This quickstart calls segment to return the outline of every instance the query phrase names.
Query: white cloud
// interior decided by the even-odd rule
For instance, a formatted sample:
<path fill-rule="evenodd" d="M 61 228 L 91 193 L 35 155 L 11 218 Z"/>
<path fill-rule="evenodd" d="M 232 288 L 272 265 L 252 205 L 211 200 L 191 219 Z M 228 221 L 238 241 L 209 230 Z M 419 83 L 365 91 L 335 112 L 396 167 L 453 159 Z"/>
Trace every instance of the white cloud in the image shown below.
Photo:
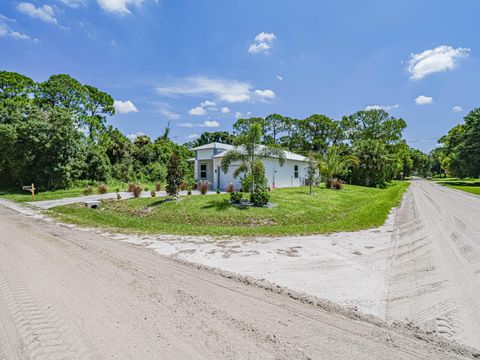
<path fill-rule="evenodd" d="M 63 4 L 68 6 L 72 8 L 77 8 L 81 7 L 86 6 L 87 2 L 87 0 L 60 0 Z"/>
<path fill-rule="evenodd" d="M 59 24 L 55 16 L 55 12 L 53 8 L 49 5 L 44 5 L 37 8 L 34 4 L 27 2 L 22 2 L 17 5 L 17 10 L 33 18 L 37 18 L 45 22 L 55 24 Z"/>
<path fill-rule="evenodd" d="M 120 113 L 125 113 L 123 114 L 134 112 L 138 112 L 138 110 L 132 101 L 128 100 L 124 101 L 119 100 L 115 100 L 114 103 L 115 110 Z"/>
<path fill-rule="evenodd" d="M 467 57 L 471 49 L 465 48 L 454 48 L 451 46 L 442 45 L 433 49 L 426 50 L 418 54 L 411 54 L 410 56 L 408 70 L 411 74 L 410 79 L 417 80 L 434 73 L 441 72 L 453 69 L 457 65 L 456 61 L 460 58 Z"/>
<path fill-rule="evenodd" d="M 456 113 L 464 111 L 463 110 L 463 108 L 462 107 L 457 105 L 458 106 L 454 106 L 452 109 L 452 112 Z"/>
<path fill-rule="evenodd" d="M 121 16 L 131 14 L 129 7 L 132 5 L 137 7 L 142 6 L 143 0 L 97 0 L 99 5 L 104 11 Z"/>
<path fill-rule="evenodd" d="M 234 115 L 234 117 L 238 119 L 242 117 L 242 113 L 240 112 L 236 112 Z"/>
<path fill-rule="evenodd" d="M 248 117 L 249 116 L 253 114 L 251 113 L 253 112 L 249 111 L 246 113 Z"/>
<path fill-rule="evenodd" d="M 195 124 L 190 122 L 186 122 L 184 123 L 180 123 L 176 126 L 187 128 L 191 128 L 195 127 Z"/>
<path fill-rule="evenodd" d="M 188 78 L 177 80 L 156 89 L 159 94 L 169 96 L 179 95 L 192 96 L 213 95 L 219 100 L 233 103 L 249 101 L 251 98 L 252 85 L 247 82 L 241 82 L 236 80 L 224 79 L 217 79 L 205 77 L 188 77 Z"/>
<path fill-rule="evenodd" d="M 281 81 L 284 79 L 283 76 L 282 76 L 278 74 L 277 73 L 276 78 Z"/>
<path fill-rule="evenodd" d="M 188 137 L 188 139 L 195 139 L 199 137 L 200 137 L 200 135 L 196 133 L 191 133 Z"/>
<path fill-rule="evenodd" d="M 162 115 L 166 117 L 167 119 L 171 120 L 175 120 L 180 119 L 180 115 L 170 110 L 166 109 L 159 109 L 158 112 Z"/>
<path fill-rule="evenodd" d="M 137 138 L 138 137 L 147 135 L 145 133 L 141 132 L 136 132 L 138 133 L 130 134 L 126 135 L 126 136 L 130 141 L 134 142 Z"/>
<path fill-rule="evenodd" d="M 230 112 L 230 108 L 226 107 L 222 107 L 221 110 L 222 113 L 225 114 Z"/>
<path fill-rule="evenodd" d="M 253 54 L 264 53 L 268 53 L 269 50 L 273 47 L 273 43 L 276 38 L 276 37 L 274 33 L 269 33 L 261 32 L 255 37 L 254 41 L 249 47 L 248 52 Z"/>
<path fill-rule="evenodd" d="M 399 108 L 401 106 L 398 104 L 394 104 L 396 105 L 372 105 L 366 106 L 365 111 L 374 110 L 383 110 L 388 111 L 390 110 Z"/>
<path fill-rule="evenodd" d="M 12 30 L 8 24 L 2 22 L 1 18 L 0 21 L 0 37 L 9 37 L 20 40 L 27 40 L 31 39 L 29 35 Z"/>
<path fill-rule="evenodd" d="M 418 96 L 415 100 L 415 103 L 418 105 L 422 105 L 431 104 L 433 102 L 433 98 L 428 96 L 420 95 L 422 96 Z"/>
<path fill-rule="evenodd" d="M 203 102 L 199 105 L 204 108 L 206 108 L 204 107 L 211 108 L 216 106 L 216 103 L 212 101 L 208 101 L 208 100 Z"/>
<path fill-rule="evenodd" d="M 269 89 L 264 89 L 266 90 L 255 90 L 255 95 L 256 95 L 262 100 L 266 100 L 275 98 L 276 95 L 275 92 Z"/>
<path fill-rule="evenodd" d="M 207 112 L 203 107 L 199 106 L 194 108 L 193 108 L 189 110 L 189 114 L 191 115 L 198 116 L 206 115 L 207 113 Z"/>
<path fill-rule="evenodd" d="M 214 121 L 206 120 L 199 126 L 209 128 L 215 128 L 220 126 L 220 123 L 218 121 L 212 120 Z"/>

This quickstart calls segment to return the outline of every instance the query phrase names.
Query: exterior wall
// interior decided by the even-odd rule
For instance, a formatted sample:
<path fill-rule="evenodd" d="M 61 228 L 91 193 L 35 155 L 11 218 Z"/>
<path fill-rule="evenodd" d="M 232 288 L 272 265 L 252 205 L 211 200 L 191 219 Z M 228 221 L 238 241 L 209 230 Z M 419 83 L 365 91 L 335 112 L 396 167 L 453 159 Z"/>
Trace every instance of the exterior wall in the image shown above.
<path fill-rule="evenodd" d="M 263 159 L 265 170 L 265 174 L 267 178 L 269 186 L 278 188 L 285 187 L 293 187 L 305 185 L 308 167 L 308 163 L 306 162 L 290 160 L 286 160 L 283 166 L 280 166 L 278 159 Z M 225 174 L 220 168 L 220 189 L 225 190 L 228 184 L 232 183 L 235 190 L 239 190 L 241 186 L 240 181 L 240 177 L 236 178 L 232 177 L 234 172 L 238 166 L 238 164 L 231 164 L 229 171 Z M 298 178 L 294 178 L 294 165 L 298 165 Z M 219 166 L 221 159 L 215 159 L 214 164 L 214 168 L 215 168 L 217 161 Z M 216 174 L 214 187 L 217 188 L 218 183 Z"/>

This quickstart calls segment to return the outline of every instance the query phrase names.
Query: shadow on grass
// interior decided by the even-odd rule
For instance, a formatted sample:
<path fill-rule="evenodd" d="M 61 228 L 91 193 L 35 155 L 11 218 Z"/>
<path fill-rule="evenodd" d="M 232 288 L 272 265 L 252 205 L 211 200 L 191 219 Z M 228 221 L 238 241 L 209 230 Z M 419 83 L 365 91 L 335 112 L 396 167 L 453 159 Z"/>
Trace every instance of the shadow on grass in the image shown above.
<path fill-rule="evenodd" d="M 480 188 L 480 182 L 472 182 L 454 181 L 445 181 L 441 183 L 445 185 L 458 186 L 479 186 Z"/>
<path fill-rule="evenodd" d="M 247 206 L 235 206 L 231 204 L 228 200 L 224 200 L 220 201 L 216 200 L 211 200 L 213 201 L 209 201 L 207 205 L 202 206 L 202 209 L 214 209 L 218 211 L 224 211 L 230 208 L 233 208 L 239 210 L 245 210 L 249 207 Z"/>
<path fill-rule="evenodd" d="M 180 201 L 182 200 L 171 198 L 164 198 L 153 202 L 147 205 L 147 207 L 156 207 L 161 205 L 165 203 L 172 202 Z"/>

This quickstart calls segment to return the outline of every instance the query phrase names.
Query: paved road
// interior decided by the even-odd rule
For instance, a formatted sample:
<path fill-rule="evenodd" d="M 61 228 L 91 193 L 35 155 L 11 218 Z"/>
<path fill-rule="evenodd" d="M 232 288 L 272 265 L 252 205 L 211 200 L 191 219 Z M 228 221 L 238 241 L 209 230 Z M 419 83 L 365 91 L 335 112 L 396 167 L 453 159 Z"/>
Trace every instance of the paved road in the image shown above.
<path fill-rule="evenodd" d="M 444 335 L 480 349 L 480 197 L 464 192 L 452 189 L 424 180 L 414 180 L 408 191 L 396 219 L 395 245 L 389 273 L 387 319 L 411 319 L 428 329 L 435 330 Z"/>
<path fill-rule="evenodd" d="M 300 302 L 287 296 L 246 284 L 235 278 L 231 279 L 173 261 L 136 246 L 105 238 L 90 232 L 63 227 L 0 207 L 0 359 L 118 359 L 370 359 L 451 359 L 470 358 L 468 354 L 453 351 L 449 344 L 441 343 L 402 327 L 392 329 L 378 326 L 360 319 L 354 319 L 330 306 L 319 307 Z"/>

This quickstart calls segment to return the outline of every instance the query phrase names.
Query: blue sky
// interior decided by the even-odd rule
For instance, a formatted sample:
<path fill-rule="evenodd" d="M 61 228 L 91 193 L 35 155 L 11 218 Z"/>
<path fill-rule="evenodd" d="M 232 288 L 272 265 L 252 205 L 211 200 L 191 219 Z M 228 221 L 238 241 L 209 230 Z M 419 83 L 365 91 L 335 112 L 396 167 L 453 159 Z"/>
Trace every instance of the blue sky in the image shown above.
<path fill-rule="evenodd" d="M 317 112 L 337 119 L 370 106 L 383 106 L 394 116 L 404 118 L 408 124 L 405 136 L 411 145 L 427 151 L 435 146 L 436 140 L 425 140 L 443 135 L 474 107 L 480 106 L 480 32 L 478 24 L 480 0 L 446 1 L 359 1 L 203 0 L 46 0 L 4 1 L 0 1 L 0 69 L 22 73 L 42 82 L 51 74 L 68 73 L 83 83 L 90 84 L 110 93 L 117 101 L 117 114 L 108 121 L 127 134 L 145 133 L 157 137 L 170 120 L 175 141 L 183 143 L 204 131 L 229 130 L 237 117 L 264 116 L 275 112 L 299 119 Z"/>

